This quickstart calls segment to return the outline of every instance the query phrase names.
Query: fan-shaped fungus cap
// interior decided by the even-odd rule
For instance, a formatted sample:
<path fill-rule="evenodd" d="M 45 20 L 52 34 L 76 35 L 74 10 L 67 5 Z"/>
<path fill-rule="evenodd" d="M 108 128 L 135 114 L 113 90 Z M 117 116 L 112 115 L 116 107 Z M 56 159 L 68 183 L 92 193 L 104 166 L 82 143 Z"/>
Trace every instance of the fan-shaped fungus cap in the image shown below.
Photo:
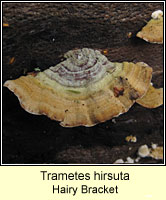
<path fill-rule="evenodd" d="M 29 75 L 21 77 L 15 80 L 10 80 L 5 82 L 4 86 L 8 87 L 18 98 L 22 107 L 27 111 L 33 114 L 42 114 L 46 115 L 53 120 L 61 121 L 61 125 L 66 127 L 83 126 L 93 126 L 98 123 L 103 122 L 128 111 L 135 101 L 145 95 L 149 88 L 152 76 L 152 68 L 144 63 L 130 63 L 126 62 L 120 63 L 112 63 L 103 55 L 97 50 L 85 48 L 81 49 L 69 51 L 65 54 L 66 60 L 57 65 L 37 74 L 36 76 Z"/>
<path fill-rule="evenodd" d="M 137 33 L 137 37 L 141 38 L 148 42 L 153 43 L 157 43 L 162 44 L 163 42 L 163 12 L 160 10 L 153 12 L 151 16 L 152 16 L 152 19 L 146 24 L 147 25 L 143 27 L 141 31 Z"/>

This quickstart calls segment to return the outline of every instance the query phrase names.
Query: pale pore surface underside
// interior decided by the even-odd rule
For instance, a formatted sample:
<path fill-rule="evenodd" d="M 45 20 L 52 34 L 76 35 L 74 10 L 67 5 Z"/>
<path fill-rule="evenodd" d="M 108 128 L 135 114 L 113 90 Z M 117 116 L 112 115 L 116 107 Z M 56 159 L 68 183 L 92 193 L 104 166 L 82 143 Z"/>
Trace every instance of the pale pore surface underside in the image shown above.
<path fill-rule="evenodd" d="M 147 25 L 143 27 L 141 31 L 137 33 L 137 37 L 141 38 L 148 42 L 155 43 L 157 43 L 162 44 L 163 42 L 163 17 L 162 17 L 155 19 L 151 19 L 147 24 Z"/>

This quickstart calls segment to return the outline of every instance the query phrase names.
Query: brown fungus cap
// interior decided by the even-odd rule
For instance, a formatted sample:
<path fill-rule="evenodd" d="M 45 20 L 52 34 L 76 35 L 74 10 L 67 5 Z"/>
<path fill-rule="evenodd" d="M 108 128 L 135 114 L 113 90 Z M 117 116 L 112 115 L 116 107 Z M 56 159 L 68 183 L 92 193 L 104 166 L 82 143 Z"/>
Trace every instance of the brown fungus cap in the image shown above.
<path fill-rule="evenodd" d="M 5 82 L 4 86 L 8 87 L 18 98 L 22 107 L 28 112 L 34 114 L 43 114 L 54 120 L 60 121 L 62 126 L 66 127 L 85 126 L 93 126 L 98 123 L 103 122 L 128 111 L 129 109 L 136 101 L 145 107 L 145 103 L 137 101 L 143 97 L 149 100 L 146 94 L 150 86 L 152 75 L 152 68 L 146 64 L 141 62 L 135 64 L 130 62 L 116 63 L 109 62 L 106 57 L 96 50 L 85 48 L 84 49 L 72 50 L 65 54 L 66 60 L 57 65 L 37 74 L 36 76 L 29 75 L 21 77 L 15 80 L 9 80 Z M 158 96 L 159 99 L 162 96 Z"/>
<path fill-rule="evenodd" d="M 158 10 L 160 11 L 156 11 L 152 13 L 152 19 L 146 24 L 147 25 L 143 27 L 141 31 L 137 33 L 137 37 L 138 37 L 145 40 L 146 41 L 151 43 L 155 43 L 162 44 L 163 42 L 163 16 L 162 11 Z"/>

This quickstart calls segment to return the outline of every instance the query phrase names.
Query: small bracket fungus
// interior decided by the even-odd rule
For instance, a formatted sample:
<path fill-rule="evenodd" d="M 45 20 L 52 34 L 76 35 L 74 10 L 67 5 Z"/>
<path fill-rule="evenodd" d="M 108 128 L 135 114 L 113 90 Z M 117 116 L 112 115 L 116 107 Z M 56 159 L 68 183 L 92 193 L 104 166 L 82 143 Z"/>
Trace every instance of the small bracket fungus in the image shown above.
<path fill-rule="evenodd" d="M 154 11 L 151 16 L 153 19 L 159 19 L 163 17 L 163 11 L 159 10 L 155 11 Z"/>
<path fill-rule="evenodd" d="M 119 159 L 117 160 L 112 164 L 124 164 L 124 160 L 123 159 Z"/>
<path fill-rule="evenodd" d="M 138 155 L 143 158 L 146 157 L 148 157 L 150 153 L 150 150 L 147 145 L 143 145 L 139 147 L 138 151 Z"/>
<path fill-rule="evenodd" d="M 128 136 L 124 139 L 128 142 L 133 142 L 133 143 L 137 142 L 137 140 L 136 136 L 135 136 L 129 135 L 131 136 Z"/>
<path fill-rule="evenodd" d="M 150 152 L 150 156 L 155 159 L 158 160 L 159 159 L 163 160 L 163 148 L 164 147 L 160 146 L 153 149 L 153 147 Z"/>
<path fill-rule="evenodd" d="M 156 89 L 152 88 L 151 84 L 152 72 L 152 68 L 146 64 L 141 62 L 135 64 L 130 62 L 116 63 L 111 62 L 97 50 L 84 48 L 82 49 L 72 50 L 66 53 L 65 56 L 66 60 L 62 61 L 57 65 L 46 70 L 32 75 L 22 76 L 15 80 L 9 80 L 5 82 L 4 86 L 8 87 L 18 98 L 22 107 L 28 112 L 34 114 L 42 114 L 46 115 L 53 120 L 61 121 L 61 125 L 65 127 L 86 126 L 93 126 L 98 123 L 103 122 L 128 111 L 131 106 L 136 102 L 148 108 L 154 108 L 162 104 L 162 89 L 156 97 L 157 98 L 151 99 L 156 93 Z"/>
<path fill-rule="evenodd" d="M 162 44 L 163 42 L 163 12 L 160 10 L 156 10 L 158 11 L 153 12 L 151 16 L 152 18 L 147 24 L 147 25 L 143 27 L 141 31 L 137 33 L 137 37 L 141 38 L 148 42 L 153 43 L 157 43 Z"/>
<path fill-rule="evenodd" d="M 149 157 L 153 158 L 157 160 L 159 159 L 163 159 L 163 147 L 161 146 L 157 147 L 155 144 L 155 149 L 153 145 L 152 148 L 148 148 L 148 147 L 147 145 L 143 145 L 139 147 L 138 151 L 138 155 L 143 158 L 148 157 Z"/>

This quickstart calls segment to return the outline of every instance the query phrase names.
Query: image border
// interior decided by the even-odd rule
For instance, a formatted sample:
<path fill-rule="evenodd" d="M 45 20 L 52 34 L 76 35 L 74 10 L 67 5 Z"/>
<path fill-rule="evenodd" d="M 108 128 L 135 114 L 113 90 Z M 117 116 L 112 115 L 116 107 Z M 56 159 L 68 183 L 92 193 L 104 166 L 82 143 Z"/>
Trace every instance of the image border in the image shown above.
<path fill-rule="evenodd" d="M 119 2 L 123 3 L 127 1 L 1 1 L 1 161 L 0 165 L 3 166 L 164 166 L 165 164 L 165 13 L 163 13 L 163 17 L 164 21 L 163 36 L 164 36 L 163 43 L 163 64 L 163 74 L 164 84 L 163 88 L 164 92 L 163 99 L 164 104 L 164 108 L 163 115 L 164 113 L 163 124 L 163 135 L 164 133 L 163 141 L 164 139 L 163 148 L 163 163 L 161 164 L 135 164 L 137 163 L 131 164 L 125 164 L 127 163 L 121 164 L 3 164 L 2 161 L 2 151 L 3 147 L 2 138 L 2 126 L 3 128 L 2 119 L 3 118 L 2 111 L 2 103 L 3 105 L 2 98 L 2 91 L 3 87 L 2 82 L 2 58 L 3 60 L 2 53 L 2 32 L 3 26 L 2 28 L 3 22 L 3 15 L 2 4 L 5 3 L 26 3 L 50 3 L 48 2 L 55 3 L 59 3 L 57 2 L 64 3 L 71 3 L 69 2 L 76 3 L 115 3 Z M 163 12 L 165 11 L 165 1 L 128 1 L 126 2 L 137 3 L 135 2 L 144 3 L 163 3 L 164 5 L 164 10 Z"/>

